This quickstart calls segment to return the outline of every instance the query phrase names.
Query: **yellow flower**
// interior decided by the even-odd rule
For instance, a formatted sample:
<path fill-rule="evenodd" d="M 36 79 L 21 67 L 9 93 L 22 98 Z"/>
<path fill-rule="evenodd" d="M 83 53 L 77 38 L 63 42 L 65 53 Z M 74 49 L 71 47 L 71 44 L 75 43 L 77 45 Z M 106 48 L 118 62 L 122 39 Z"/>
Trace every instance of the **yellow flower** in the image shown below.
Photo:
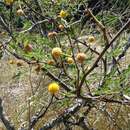
<path fill-rule="evenodd" d="M 48 35 L 49 38 L 53 38 L 53 37 L 57 36 L 57 32 L 53 31 L 54 32 L 49 32 Z"/>
<path fill-rule="evenodd" d="M 54 65 L 54 61 L 52 60 L 50 60 L 46 63 L 49 65 Z"/>
<path fill-rule="evenodd" d="M 64 30 L 64 25 L 61 24 L 57 27 L 62 31 Z"/>
<path fill-rule="evenodd" d="M 69 15 L 68 14 L 66 11 L 62 10 L 61 10 L 59 14 L 59 17 L 63 18 Z"/>
<path fill-rule="evenodd" d="M 31 44 L 29 43 L 28 43 L 24 45 L 24 50 L 27 54 L 27 52 L 32 52 L 33 48 Z"/>
<path fill-rule="evenodd" d="M 15 64 L 15 60 L 9 60 L 9 62 L 7 63 L 11 64 Z"/>
<path fill-rule="evenodd" d="M 90 43 L 94 43 L 96 41 L 94 36 L 89 36 L 88 39 L 89 44 Z"/>
<path fill-rule="evenodd" d="M 10 5 L 13 4 L 14 0 L 6 0 L 4 1 L 6 5 Z"/>
<path fill-rule="evenodd" d="M 86 58 L 86 54 L 84 53 L 78 53 L 76 57 L 76 58 L 79 63 L 83 63 Z"/>
<path fill-rule="evenodd" d="M 61 48 L 57 47 L 56 47 L 52 49 L 52 55 L 54 58 L 58 58 L 62 55 L 62 51 Z"/>
<path fill-rule="evenodd" d="M 59 90 L 60 88 L 58 84 L 56 83 L 51 83 L 50 85 L 49 83 L 48 90 L 51 94 L 56 94 Z"/>
<path fill-rule="evenodd" d="M 19 16 L 23 16 L 24 15 L 24 11 L 22 9 L 18 9 L 17 12 L 18 17 Z"/>
<path fill-rule="evenodd" d="M 67 63 L 69 64 L 73 64 L 74 62 L 73 58 L 69 57 L 68 56 Z"/>

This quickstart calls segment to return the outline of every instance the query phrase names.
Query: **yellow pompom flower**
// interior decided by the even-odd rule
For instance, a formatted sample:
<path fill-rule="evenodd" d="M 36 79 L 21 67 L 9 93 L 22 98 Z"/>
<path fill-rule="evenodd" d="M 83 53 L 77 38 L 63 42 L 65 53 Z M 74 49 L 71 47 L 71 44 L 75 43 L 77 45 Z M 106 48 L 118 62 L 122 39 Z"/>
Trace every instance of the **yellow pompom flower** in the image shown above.
<path fill-rule="evenodd" d="M 50 85 L 49 83 L 48 90 L 51 94 L 55 94 L 59 91 L 60 87 L 57 83 L 51 83 Z"/>
<path fill-rule="evenodd" d="M 54 65 L 55 62 L 53 60 L 49 60 L 47 63 L 49 65 Z"/>
<path fill-rule="evenodd" d="M 13 4 L 14 0 L 6 0 L 4 1 L 6 5 L 10 5 Z"/>
<path fill-rule="evenodd" d="M 74 62 L 73 58 L 69 57 L 68 56 L 67 63 L 69 64 L 73 64 Z"/>
<path fill-rule="evenodd" d="M 24 15 L 24 11 L 22 9 L 18 9 L 17 12 L 16 12 L 18 16 L 23 16 Z"/>
<path fill-rule="evenodd" d="M 53 31 L 54 32 L 49 32 L 48 35 L 49 38 L 53 38 L 53 37 L 57 36 L 57 32 Z"/>
<path fill-rule="evenodd" d="M 90 43 L 94 43 L 96 41 L 94 36 L 89 36 L 88 39 L 89 44 Z"/>
<path fill-rule="evenodd" d="M 62 31 L 64 30 L 64 25 L 61 24 L 57 27 Z"/>
<path fill-rule="evenodd" d="M 68 16 L 68 13 L 66 11 L 62 10 L 61 10 L 59 14 L 59 17 L 63 18 Z"/>
<path fill-rule="evenodd" d="M 57 47 L 56 47 L 52 49 L 52 55 L 54 58 L 58 58 L 62 55 L 62 51 L 61 48 Z"/>
<path fill-rule="evenodd" d="M 84 62 L 86 58 L 86 54 L 81 52 L 77 54 L 76 58 L 79 63 L 83 63 Z"/>
<path fill-rule="evenodd" d="M 13 60 L 9 60 L 8 63 L 11 64 L 15 64 L 15 61 Z"/>

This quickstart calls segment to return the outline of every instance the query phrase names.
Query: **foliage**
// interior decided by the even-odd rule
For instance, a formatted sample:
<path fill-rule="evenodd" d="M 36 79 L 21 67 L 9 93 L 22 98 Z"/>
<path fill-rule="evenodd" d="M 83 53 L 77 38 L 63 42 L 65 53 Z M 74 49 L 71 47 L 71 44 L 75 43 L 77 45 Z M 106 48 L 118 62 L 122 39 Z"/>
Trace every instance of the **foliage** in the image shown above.
<path fill-rule="evenodd" d="M 91 128 L 104 129 L 110 130 L 119 128 L 123 129 L 127 127 L 129 123 L 129 120 L 126 121 L 127 123 L 120 126 L 120 120 L 117 121 L 121 114 L 119 114 L 120 106 L 126 107 L 127 105 L 129 111 L 130 99 L 129 81 L 130 75 L 130 69 L 129 62 L 124 66 L 125 62 L 121 60 L 128 56 L 127 51 L 129 49 L 130 41 L 128 41 L 130 20 L 128 19 L 130 15 L 130 5 L 129 1 L 111 0 L 108 2 L 104 1 L 103 3 L 97 2 L 94 7 L 88 8 L 95 1 L 79 0 L 38 0 L 16 0 L 8 6 L 4 1 L 0 2 L 0 25 L 1 31 L 0 35 L 1 39 L 0 41 L 1 45 L 1 61 L 4 56 L 4 52 L 8 52 L 12 57 L 8 61 L 10 65 L 18 68 L 18 70 L 13 78 L 17 81 L 24 75 L 29 85 L 28 93 L 26 101 L 18 109 L 18 113 L 15 113 L 12 119 L 16 128 L 20 127 L 26 130 L 30 130 L 34 128 L 38 130 L 54 128 L 58 129 L 58 127 L 74 129 L 82 128 L 86 130 Z M 105 121 L 108 126 L 109 127 L 101 126 L 102 123 L 96 126 L 106 115 Z M 49 84 L 53 85 L 50 90 Z M 113 112 L 118 110 L 117 115 Z M 21 14 L 17 11 L 21 9 Z M 8 126 L 3 122 L 6 127 Z M 93 113 L 97 113 L 94 116 Z M 111 126 L 111 121 L 113 125 Z"/>

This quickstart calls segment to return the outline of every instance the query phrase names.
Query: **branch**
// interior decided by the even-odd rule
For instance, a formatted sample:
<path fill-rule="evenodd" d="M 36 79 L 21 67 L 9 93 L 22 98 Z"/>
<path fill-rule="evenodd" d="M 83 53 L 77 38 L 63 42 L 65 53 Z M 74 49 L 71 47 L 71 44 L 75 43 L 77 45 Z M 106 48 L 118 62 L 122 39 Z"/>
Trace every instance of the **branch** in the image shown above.
<path fill-rule="evenodd" d="M 29 130 L 31 130 L 39 120 L 39 119 L 43 118 L 50 107 L 52 103 L 54 95 L 52 95 L 51 99 L 45 110 L 41 115 L 41 113 L 44 107 L 42 107 L 39 113 L 38 114 L 38 115 L 33 116 L 29 127 Z"/>
<path fill-rule="evenodd" d="M 35 13 L 37 15 L 41 16 L 42 20 L 43 19 L 46 17 L 41 14 L 43 13 L 37 12 L 34 8 L 33 10 L 33 6 L 32 8 L 30 3 L 29 5 L 27 1 L 26 3 L 26 0 L 22 0 L 27 6 L 30 10 L 31 9 L 31 11 Z"/>
<path fill-rule="evenodd" d="M 12 35 L 12 34 L 10 30 L 2 17 L 1 15 L 0 17 L 0 23 L 3 27 L 10 35 L 11 37 Z"/>
<path fill-rule="evenodd" d="M 86 72 L 81 80 L 80 84 L 77 90 L 77 96 L 79 96 L 81 91 L 81 88 L 88 74 L 89 74 L 94 70 L 98 63 L 105 53 L 113 43 L 119 36 L 130 24 L 130 18 L 125 25 L 119 30 L 119 33 L 118 31 L 114 38 L 110 41 L 110 43 L 106 45 L 106 46 L 99 56 L 96 60 L 91 68 Z"/>
<path fill-rule="evenodd" d="M 123 57 L 124 57 L 126 53 L 130 46 L 130 36 L 128 40 L 128 41 L 125 46 L 121 54 L 118 56 L 117 61 L 118 61 Z"/>
<path fill-rule="evenodd" d="M 15 130 L 14 126 L 10 123 L 10 122 L 5 116 L 3 113 L 2 99 L 0 97 L 0 118 L 1 120 L 4 124 L 7 130 Z"/>
<path fill-rule="evenodd" d="M 83 100 L 78 100 L 78 102 L 73 106 L 64 111 L 63 113 L 54 119 L 53 119 L 49 122 L 44 125 L 40 130 L 49 130 L 56 126 L 57 125 L 58 125 L 71 117 L 71 115 L 75 114 L 78 110 L 79 112 L 79 108 L 80 109 L 83 104 L 84 106 L 84 104 Z"/>
<path fill-rule="evenodd" d="M 87 95 L 83 96 L 80 96 L 81 99 L 86 101 L 86 102 L 90 104 L 90 103 L 95 102 L 95 103 L 100 102 L 112 103 L 124 105 L 130 106 L 130 100 L 128 98 L 124 97 L 126 99 L 122 100 L 123 99 L 120 100 L 111 98 L 105 95 L 98 96 L 94 96 Z M 111 95 L 110 93 L 109 96 Z"/>
<path fill-rule="evenodd" d="M 68 91 L 72 91 L 72 87 L 70 86 L 69 86 L 62 81 L 48 70 L 46 68 L 42 68 L 43 72 L 44 70 L 48 76 L 52 79 L 60 83 L 65 90 Z"/>
<path fill-rule="evenodd" d="M 10 38 L 9 40 L 2 43 L 3 48 L 7 51 L 12 55 L 18 59 L 20 59 L 24 61 L 29 64 L 34 64 L 38 62 L 36 61 L 31 61 L 21 56 L 20 56 L 14 52 L 11 52 L 7 47 L 7 46 L 10 42 L 12 39 Z M 47 75 L 52 79 L 60 83 L 65 90 L 68 91 L 72 91 L 72 87 L 67 85 L 68 84 L 66 84 L 53 74 L 47 69 L 44 67 L 43 66 L 42 71 L 46 72 Z"/>
<path fill-rule="evenodd" d="M 41 24 L 48 21 L 46 18 L 45 20 L 39 21 L 31 26 L 31 27 L 27 29 L 20 32 L 20 33 L 24 33 L 29 32 L 34 28 L 40 24 Z"/>
<path fill-rule="evenodd" d="M 92 108 L 92 106 L 88 105 L 88 106 L 87 110 L 83 113 L 82 112 L 82 116 L 79 115 L 79 117 L 78 121 L 74 122 L 68 121 L 67 119 L 66 124 L 68 124 L 68 126 L 73 126 L 71 125 L 75 126 L 75 125 L 79 126 L 84 130 L 94 130 L 92 128 L 88 128 L 90 127 L 88 122 L 86 118 L 88 114 Z"/>
<path fill-rule="evenodd" d="M 103 32 L 104 40 L 106 41 L 106 45 L 109 44 L 109 39 L 108 38 L 106 29 L 104 25 L 99 21 L 98 20 L 89 9 L 87 11 L 89 14 L 93 19 L 97 25 L 102 31 Z"/>

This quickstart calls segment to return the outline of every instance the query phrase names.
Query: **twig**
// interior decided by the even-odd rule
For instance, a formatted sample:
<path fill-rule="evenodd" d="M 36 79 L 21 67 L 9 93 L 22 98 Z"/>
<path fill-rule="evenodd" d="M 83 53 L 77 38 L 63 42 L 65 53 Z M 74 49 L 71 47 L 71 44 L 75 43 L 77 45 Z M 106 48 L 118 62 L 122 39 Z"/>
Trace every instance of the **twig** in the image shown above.
<path fill-rule="evenodd" d="M 29 64 L 29 79 L 31 90 L 32 95 L 34 95 L 34 89 L 32 81 L 32 66 L 33 65 Z"/>
<path fill-rule="evenodd" d="M 28 115 L 29 127 L 31 124 L 31 111 L 30 100 L 28 100 Z"/>
<path fill-rule="evenodd" d="M 61 80 L 53 74 L 48 70 L 46 68 L 42 68 L 43 72 L 44 70 L 48 76 L 52 79 L 60 83 L 63 88 L 67 91 L 72 91 L 73 90 L 71 86 L 69 86 L 66 84 Z"/>
<path fill-rule="evenodd" d="M 118 56 L 117 61 L 118 61 L 123 57 L 124 57 L 126 53 L 130 46 L 130 36 L 126 44 L 125 45 L 125 46 L 121 54 Z"/>
<path fill-rule="evenodd" d="M 38 114 L 38 115 L 33 116 L 31 122 L 30 123 L 29 130 L 31 130 L 36 124 L 39 120 L 39 119 L 43 118 L 50 107 L 53 101 L 53 99 L 54 95 L 52 95 L 51 99 L 44 112 L 42 113 L 41 113 L 44 107 L 45 106 L 43 106 Z"/>
<path fill-rule="evenodd" d="M 40 16 L 44 19 L 45 18 L 41 13 L 34 10 L 31 6 L 31 5 L 26 2 L 26 0 L 22 0 L 27 6 L 30 10 L 31 8 L 31 11 Z"/>
<path fill-rule="evenodd" d="M 5 116 L 3 113 L 2 99 L 0 97 L 0 118 L 1 120 L 4 124 L 7 130 L 15 130 L 14 126 L 10 123 L 10 122 Z"/>
<path fill-rule="evenodd" d="M 29 28 L 20 32 L 20 33 L 24 33 L 29 32 L 33 29 L 40 24 L 41 24 L 48 21 L 46 18 L 45 20 L 39 21 L 34 24 Z"/>
<path fill-rule="evenodd" d="M 55 126 L 60 124 L 61 123 L 65 120 L 69 119 L 71 116 L 72 115 L 78 111 L 79 111 L 79 110 L 84 103 L 84 101 L 82 100 L 78 100 L 78 102 L 73 106 L 64 111 L 62 114 L 53 119 L 47 123 L 41 128 L 39 129 L 42 130 L 49 130 Z"/>
<path fill-rule="evenodd" d="M 88 13 L 93 19 L 97 25 L 98 27 L 99 25 L 99 27 L 102 31 L 103 32 L 104 40 L 106 41 L 106 45 L 109 44 L 109 39 L 108 38 L 106 29 L 104 25 L 99 21 L 98 20 L 89 9 L 87 11 Z"/>
<path fill-rule="evenodd" d="M 74 60 L 74 61 L 76 68 L 77 72 L 76 85 L 76 89 L 78 87 L 80 78 L 80 70 L 76 61 L 75 55 L 74 52 L 74 44 L 76 41 L 73 43 L 72 42 L 70 37 L 66 29 L 67 34 L 66 34 L 68 38 L 71 49 L 72 53 L 72 57 Z"/>
<path fill-rule="evenodd" d="M 72 87 L 67 85 L 57 77 L 53 74 L 47 69 L 44 67 L 42 69 L 43 72 L 47 72 L 45 73 L 52 79 L 60 83 L 65 90 L 68 91 L 72 91 L 73 90 Z M 20 56 L 14 52 L 12 52 L 7 48 L 6 44 L 10 44 L 8 43 L 12 40 L 10 39 L 6 42 L 2 43 L 2 45 L 4 48 L 5 49 L 11 54 L 15 57 L 24 61 L 29 64 L 34 64 L 38 62 L 36 61 L 31 61 L 25 58 Z"/>
<path fill-rule="evenodd" d="M 0 23 L 3 27 L 10 35 L 11 37 L 12 35 L 11 30 L 9 29 L 6 23 L 2 17 L 1 15 L 0 18 Z"/>
<path fill-rule="evenodd" d="M 108 45 L 106 45 L 104 49 L 94 63 L 90 69 L 86 72 L 81 80 L 80 84 L 77 90 L 77 96 L 81 95 L 80 94 L 81 88 L 85 80 L 87 75 L 89 74 L 94 70 L 98 63 L 105 53 L 113 43 L 119 36 L 126 28 L 130 23 L 130 18 L 125 25 L 119 30 L 119 33 L 118 31 L 114 38 L 110 41 Z"/>

